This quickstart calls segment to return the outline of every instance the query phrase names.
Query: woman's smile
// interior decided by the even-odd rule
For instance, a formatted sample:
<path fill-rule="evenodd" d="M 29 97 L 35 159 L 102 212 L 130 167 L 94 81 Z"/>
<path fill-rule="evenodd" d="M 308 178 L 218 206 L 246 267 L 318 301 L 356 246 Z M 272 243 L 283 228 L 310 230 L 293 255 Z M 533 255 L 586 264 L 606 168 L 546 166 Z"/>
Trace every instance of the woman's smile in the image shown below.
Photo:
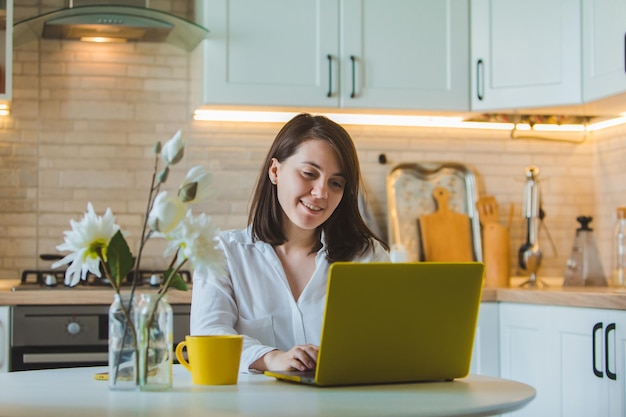
<path fill-rule="evenodd" d="M 270 179 L 276 184 L 278 199 L 284 215 L 291 225 L 304 230 L 313 231 L 327 220 L 333 213 L 341 201 L 345 187 L 345 180 L 335 151 L 327 142 L 316 139 L 311 139 L 302 143 L 294 154 L 281 162 L 274 159 L 269 171 Z"/>

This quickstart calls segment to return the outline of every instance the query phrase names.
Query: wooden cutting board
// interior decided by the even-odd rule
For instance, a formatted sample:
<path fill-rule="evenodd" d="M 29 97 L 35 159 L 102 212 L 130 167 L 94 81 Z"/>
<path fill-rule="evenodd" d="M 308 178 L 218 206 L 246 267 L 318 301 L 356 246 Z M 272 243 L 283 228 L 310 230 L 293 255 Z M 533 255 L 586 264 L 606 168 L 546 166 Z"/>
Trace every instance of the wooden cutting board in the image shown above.
<path fill-rule="evenodd" d="M 483 261 L 485 264 L 485 287 L 495 288 L 509 286 L 510 265 L 510 236 L 508 228 L 499 223 L 499 213 L 497 201 L 491 196 L 478 199 L 477 208 L 482 229 Z"/>
<path fill-rule="evenodd" d="M 473 261 L 472 241 L 470 219 L 466 214 L 451 211 L 448 204 L 450 191 L 443 187 L 436 187 L 433 191 L 433 196 L 437 204 L 437 209 L 435 213 L 419 216 L 419 224 L 422 247 L 425 261 Z"/>

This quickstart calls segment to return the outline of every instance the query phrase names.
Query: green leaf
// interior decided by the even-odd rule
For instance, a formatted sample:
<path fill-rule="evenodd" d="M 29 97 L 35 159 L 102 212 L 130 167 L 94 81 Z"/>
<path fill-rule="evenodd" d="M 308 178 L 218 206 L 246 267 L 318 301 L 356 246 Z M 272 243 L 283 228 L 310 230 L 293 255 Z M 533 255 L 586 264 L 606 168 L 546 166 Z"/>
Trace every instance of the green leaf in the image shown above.
<path fill-rule="evenodd" d="M 172 278 L 170 282 L 169 287 L 164 289 L 165 292 L 169 288 L 174 288 L 182 291 L 186 291 L 189 289 L 188 288 L 187 284 L 179 273 L 176 273 Z M 168 276 L 173 272 L 171 268 L 166 272 L 166 276 Z"/>
<path fill-rule="evenodd" d="M 162 146 L 160 141 L 157 141 L 154 146 L 153 149 L 154 153 L 157 155 L 159 155 L 161 152 Z"/>
<path fill-rule="evenodd" d="M 126 241 L 119 229 L 112 238 L 107 249 L 107 259 L 106 264 L 110 272 L 118 287 L 131 270 L 132 270 L 134 262 L 132 254 Z"/>

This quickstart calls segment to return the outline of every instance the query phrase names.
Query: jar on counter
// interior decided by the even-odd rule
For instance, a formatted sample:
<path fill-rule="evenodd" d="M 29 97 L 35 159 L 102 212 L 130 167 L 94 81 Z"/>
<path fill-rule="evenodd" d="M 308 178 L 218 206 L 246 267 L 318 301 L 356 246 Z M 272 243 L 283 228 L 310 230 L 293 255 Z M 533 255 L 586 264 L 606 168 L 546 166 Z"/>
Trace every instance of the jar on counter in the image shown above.
<path fill-rule="evenodd" d="M 611 286 L 616 287 L 622 287 L 626 286 L 626 207 L 619 207 L 616 211 L 616 221 L 613 234 L 612 263 Z"/>

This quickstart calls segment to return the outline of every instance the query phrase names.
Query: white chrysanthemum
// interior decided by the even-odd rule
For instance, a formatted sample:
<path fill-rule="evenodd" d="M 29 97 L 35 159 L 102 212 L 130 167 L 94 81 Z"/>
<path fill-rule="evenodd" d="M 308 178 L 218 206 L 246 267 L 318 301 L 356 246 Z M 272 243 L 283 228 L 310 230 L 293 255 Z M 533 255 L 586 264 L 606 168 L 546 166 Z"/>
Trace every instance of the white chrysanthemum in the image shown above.
<path fill-rule="evenodd" d="M 166 142 L 163 146 L 161 151 L 161 155 L 162 159 L 166 166 L 173 165 L 179 162 L 182 158 L 184 154 L 184 144 L 181 137 L 182 133 L 181 130 L 178 130 L 171 139 Z"/>
<path fill-rule="evenodd" d="M 216 189 L 212 187 L 211 180 L 212 182 L 211 174 L 205 170 L 204 166 L 193 166 L 188 172 L 185 179 L 179 189 L 179 195 L 183 201 L 190 203 L 195 203 L 206 200 L 213 197 L 216 193 Z M 194 183 L 196 184 L 192 194 L 187 191 Z"/>
<path fill-rule="evenodd" d="M 87 212 L 80 222 L 70 221 L 72 231 L 64 231 L 65 241 L 56 248 L 60 251 L 67 251 L 71 253 L 52 265 L 52 269 L 69 263 L 65 276 L 65 285 L 75 286 L 81 279 L 86 279 L 88 271 L 100 278 L 100 265 L 99 250 L 106 258 L 106 251 L 109 243 L 114 234 L 119 230 L 119 226 L 115 223 L 115 219 L 109 207 L 103 216 L 97 216 L 91 203 L 88 203 Z"/>
<path fill-rule="evenodd" d="M 165 236 L 168 241 L 168 245 L 165 252 L 166 257 L 179 250 L 178 259 L 178 264 L 187 258 L 190 261 L 195 271 L 204 276 L 211 270 L 216 273 L 222 273 L 225 263 L 223 251 L 215 246 L 217 246 L 216 236 L 218 231 L 210 221 L 210 217 L 203 213 L 194 217 L 189 209 L 184 219 L 175 230 Z"/>
<path fill-rule="evenodd" d="M 176 197 L 168 197 L 167 192 L 162 190 L 156 197 L 148 218 L 148 224 L 153 231 L 167 234 L 178 225 L 180 221 L 184 218 L 187 205 L 178 198 Z"/>

